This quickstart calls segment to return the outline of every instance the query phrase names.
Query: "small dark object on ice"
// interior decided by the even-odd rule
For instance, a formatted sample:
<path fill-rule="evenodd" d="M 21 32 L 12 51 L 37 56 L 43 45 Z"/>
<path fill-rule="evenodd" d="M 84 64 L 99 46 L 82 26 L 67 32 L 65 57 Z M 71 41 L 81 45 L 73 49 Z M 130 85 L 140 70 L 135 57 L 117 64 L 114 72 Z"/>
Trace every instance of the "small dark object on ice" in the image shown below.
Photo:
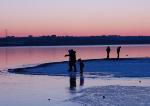
<path fill-rule="evenodd" d="M 48 101 L 52 100 L 50 99 L 49 97 Z"/>
<path fill-rule="evenodd" d="M 141 83 L 141 81 L 138 82 Z"/>
<path fill-rule="evenodd" d="M 103 99 L 105 99 L 105 96 L 103 96 Z"/>

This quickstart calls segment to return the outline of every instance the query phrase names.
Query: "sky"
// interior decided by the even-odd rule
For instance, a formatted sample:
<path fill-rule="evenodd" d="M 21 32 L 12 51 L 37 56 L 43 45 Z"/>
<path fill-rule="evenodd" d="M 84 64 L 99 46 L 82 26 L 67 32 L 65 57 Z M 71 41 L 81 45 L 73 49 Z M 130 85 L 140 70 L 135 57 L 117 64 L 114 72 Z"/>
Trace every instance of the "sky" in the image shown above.
<path fill-rule="evenodd" d="M 129 35 L 150 35 L 150 0 L 0 0 L 0 36 L 5 36 L 5 28 L 8 32 L 8 35 L 23 36 L 32 35 L 36 36 L 43 35 L 49 35 L 53 34 L 60 35 L 87 36 L 96 35 L 125 35 L 131 36 Z"/>

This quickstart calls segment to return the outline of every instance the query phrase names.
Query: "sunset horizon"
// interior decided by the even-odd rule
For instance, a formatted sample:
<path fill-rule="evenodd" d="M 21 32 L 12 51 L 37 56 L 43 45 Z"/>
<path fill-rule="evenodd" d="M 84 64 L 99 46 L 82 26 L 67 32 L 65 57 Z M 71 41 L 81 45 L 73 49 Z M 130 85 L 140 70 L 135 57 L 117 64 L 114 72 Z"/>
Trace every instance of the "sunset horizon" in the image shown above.
<path fill-rule="evenodd" d="M 0 106 L 83 106 L 81 105 L 90 106 L 150 106 L 150 0 L 0 0 L 0 95 Z"/>
<path fill-rule="evenodd" d="M 0 15 L 1 13 L 0 21 L 1 25 L 0 26 L 0 35 L 1 37 L 6 35 L 5 29 L 7 29 L 9 35 L 19 36 L 23 36 L 34 35 L 34 36 L 54 34 L 59 35 L 85 36 L 100 35 L 111 35 L 134 36 L 140 36 L 138 35 L 146 36 L 150 36 L 150 16 L 149 12 L 150 8 L 149 6 L 150 2 L 149 0 L 128 0 L 124 1 L 116 0 L 111 0 L 107 1 L 103 0 L 93 0 L 95 1 L 87 0 L 75 0 L 77 1 L 63 0 L 60 1 L 56 0 L 11 0 L 13 1 L 7 0 L 0 0 Z"/>

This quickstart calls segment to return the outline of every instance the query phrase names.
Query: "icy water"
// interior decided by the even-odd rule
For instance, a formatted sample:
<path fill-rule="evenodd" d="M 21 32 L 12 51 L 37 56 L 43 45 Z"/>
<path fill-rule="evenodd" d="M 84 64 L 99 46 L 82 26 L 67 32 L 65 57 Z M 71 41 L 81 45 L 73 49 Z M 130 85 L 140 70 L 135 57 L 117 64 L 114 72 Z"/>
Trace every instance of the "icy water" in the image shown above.
<path fill-rule="evenodd" d="M 22 67 L 26 67 L 26 66 L 38 64 L 50 62 L 54 62 L 67 61 L 68 59 L 69 58 L 65 58 L 64 55 L 67 54 L 68 49 L 75 49 L 77 52 L 77 58 L 88 59 L 93 59 L 104 58 L 106 57 L 106 53 L 105 48 L 106 50 L 107 45 L 102 45 L 104 46 L 56 46 L 32 47 L 0 47 L 0 70 L 11 68 Z M 150 45 L 122 45 L 121 53 L 121 57 L 125 58 L 134 57 L 150 57 Z M 115 45 L 111 46 L 112 51 L 111 52 L 111 57 L 116 57 L 116 48 L 120 45 Z"/>
<path fill-rule="evenodd" d="M 68 83 L 67 78 L 62 77 L 58 77 L 38 76 L 29 76 L 21 75 L 5 74 L 5 76 L 3 72 L 3 75 L 0 75 L 0 106 L 71 106 L 77 106 L 77 104 L 76 103 L 66 102 L 64 102 L 68 99 L 78 94 L 75 93 L 71 93 L 68 86 L 67 87 Z"/>
<path fill-rule="evenodd" d="M 82 106 L 78 102 L 82 96 L 83 101 L 88 103 L 80 91 L 87 89 L 90 87 L 97 86 L 101 87 L 104 86 L 109 86 L 104 89 L 110 93 L 117 89 L 118 89 L 118 85 L 122 86 L 126 86 L 123 90 L 118 93 L 126 93 L 130 88 L 129 86 L 138 86 L 138 88 L 135 88 L 135 91 L 142 90 L 141 86 L 142 87 L 149 87 L 144 89 L 140 95 L 143 97 L 150 99 L 148 95 L 143 95 L 143 93 L 146 94 L 149 89 L 150 85 L 150 78 L 109 78 L 105 77 L 99 78 L 85 78 L 85 83 L 83 87 L 79 86 L 79 78 L 77 78 L 77 86 L 76 90 L 69 90 L 69 77 L 59 76 L 28 75 L 14 74 L 9 73 L 6 71 L 0 71 L 0 106 Z M 105 58 L 106 56 L 105 50 L 107 46 L 71 46 L 73 47 L 65 46 L 60 47 L 0 47 L 0 70 L 5 69 L 19 67 L 25 67 L 29 65 L 39 64 L 47 62 L 64 61 L 68 60 L 64 56 L 67 52 L 67 50 L 72 48 L 76 50 L 78 58 L 89 59 Z M 121 57 L 150 57 L 150 45 L 133 45 L 131 46 L 126 45 L 122 46 Z M 116 46 L 112 46 L 112 50 L 111 57 L 116 57 Z M 136 97 L 135 93 L 127 95 L 125 98 L 132 98 L 133 95 Z M 96 93 L 92 91 L 88 93 L 93 96 L 90 96 L 87 98 L 94 97 Z M 109 102 L 111 104 L 112 100 L 119 100 L 115 97 L 114 99 L 110 99 L 108 102 L 104 102 L 104 104 Z M 131 103 L 132 106 L 138 106 L 138 105 L 132 105 L 131 99 L 127 99 L 127 102 Z M 101 92 L 95 97 L 101 98 Z M 138 104 L 139 95 L 138 98 L 135 98 L 136 103 Z M 116 89 L 110 89 L 109 87 L 111 85 Z M 146 103 L 143 101 L 147 99 L 143 99 L 142 103 Z M 98 103 L 94 99 L 94 103 Z M 121 97 L 122 99 L 124 101 L 124 97 Z M 120 90 L 123 87 L 119 87 Z M 139 106 L 145 106 L 144 104 Z M 107 106 L 106 104 L 101 106 Z M 109 95 L 112 97 L 113 98 L 113 95 Z M 102 91 L 98 89 L 97 91 Z M 122 101 L 119 102 L 122 103 Z M 108 96 L 107 92 L 106 93 Z"/>
<path fill-rule="evenodd" d="M 112 85 L 116 86 L 120 85 L 121 86 L 139 86 L 139 87 L 138 89 L 135 88 L 135 90 L 141 89 L 140 88 L 141 87 L 149 87 L 150 85 L 150 79 L 148 78 L 99 78 L 94 79 L 92 78 L 85 78 L 85 83 L 83 87 L 79 86 L 79 78 L 77 78 L 77 86 L 76 90 L 70 90 L 69 87 L 69 79 L 68 77 L 58 76 L 46 76 L 38 75 L 40 76 L 34 75 L 21 75 L 5 73 L 0 74 L 0 106 L 80 106 L 82 105 L 75 101 L 77 100 L 70 101 L 70 99 L 75 98 L 79 101 L 81 99 L 77 96 L 82 97 L 82 93 L 80 93 L 80 91 L 86 88 L 92 87 L 95 86 L 99 86 L 99 87 Z M 137 95 L 133 93 L 134 97 L 135 96 Z M 138 83 L 140 79 L 141 83 Z M 125 89 L 126 92 L 129 89 Z M 142 91 L 145 93 L 148 91 Z M 92 96 L 90 96 L 86 98 L 90 98 Z M 97 106 L 95 105 L 89 105 L 92 106 Z M 137 105 L 131 105 L 134 106 L 139 106 Z M 51 100 L 49 102 L 48 98 L 49 99 Z M 138 105 L 141 106 L 145 106 L 143 105 Z M 113 91 L 109 91 L 109 93 L 111 92 Z M 127 99 L 129 95 L 127 95 Z M 112 102 L 114 101 L 110 101 L 110 103 Z M 88 101 L 85 102 L 88 103 Z M 108 90 L 110 89 L 109 87 Z M 94 91 L 90 92 L 91 93 Z M 101 105 L 104 106 L 106 105 Z"/>

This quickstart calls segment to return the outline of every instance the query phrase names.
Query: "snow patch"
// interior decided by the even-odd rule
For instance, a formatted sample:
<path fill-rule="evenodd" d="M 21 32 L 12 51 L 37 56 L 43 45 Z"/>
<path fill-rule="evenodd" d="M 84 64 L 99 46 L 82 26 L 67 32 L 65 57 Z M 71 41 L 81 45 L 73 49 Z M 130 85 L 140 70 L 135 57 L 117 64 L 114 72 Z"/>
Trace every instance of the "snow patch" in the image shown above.
<path fill-rule="evenodd" d="M 70 101 L 79 103 L 83 104 L 87 106 L 150 106 L 150 87 L 146 87 L 130 86 L 106 86 L 102 87 L 94 87 L 85 89 L 80 92 L 83 95 L 75 97 L 71 99 L 70 100 Z"/>

